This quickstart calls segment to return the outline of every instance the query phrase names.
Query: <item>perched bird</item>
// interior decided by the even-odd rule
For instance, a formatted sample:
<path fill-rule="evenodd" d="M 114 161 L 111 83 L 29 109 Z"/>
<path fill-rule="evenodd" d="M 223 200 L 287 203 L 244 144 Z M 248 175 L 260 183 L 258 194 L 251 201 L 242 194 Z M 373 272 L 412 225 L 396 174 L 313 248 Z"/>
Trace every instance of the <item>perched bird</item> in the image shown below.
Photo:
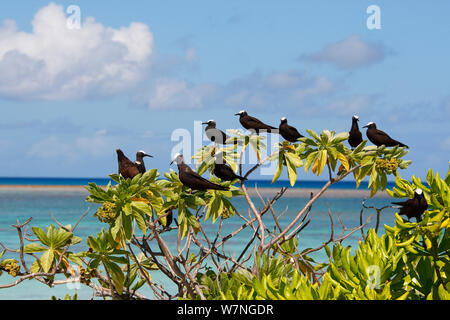
<path fill-rule="evenodd" d="M 173 213 L 172 209 L 169 209 L 167 214 L 166 217 L 166 223 L 165 228 L 171 227 L 170 226 L 173 220 Z"/>
<path fill-rule="evenodd" d="M 352 149 L 356 148 L 359 144 L 363 141 L 362 134 L 359 129 L 358 125 L 359 117 L 355 114 L 352 118 L 352 125 L 349 134 L 348 142 Z"/>
<path fill-rule="evenodd" d="M 229 166 L 224 162 L 222 153 L 220 152 L 215 155 L 216 161 L 215 159 L 215 164 L 213 172 L 215 176 L 219 178 L 223 181 L 232 181 L 236 179 L 238 179 L 242 182 L 246 180 L 248 180 L 247 179 L 236 174 L 234 172 L 230 166 Z"/>
<path fill-rule="evenodd" d="M 136 163 L 133 162 L 126 157 L 121 149 L 116 149 L 118 160 L 118 171 L 120 175 L 126 179 L 128 178 L 132 179 L 133 178 L 138 174 L 140 173 L 139 169 Z"/>
<path fill-rule="evenodd" d="M 142 174 L 146 172 L 145 164 L 144 163 L 143 158 L 147 156 L 148 157 L 154 157 L 141 150 L 136 153 L 136 161 L 134 162 L 137 166 L 140 174 L 141 173 Z"/>
<path fill-rule="evenodd" d="M 397 146 L 409 148 L 408 146 L 398 141 L 393 139 L 386 133 L 376 128 L 376 124 L 374 122 L 370 122 L 365 126 L 362 128 L 367 128 L 367 133 L 366 131 L 367 136 L 371 142 L 377 146 L 385 145 L 386 147 L 390 147 Z"/>
<path fill-rule="evenodd" d="M 264 123 L 258 119 L 253 117 L 249 116 L 245 110 L 241 110 L 241 111 L 235 114 L 240 116 L 239 120 L 241 124 L 245 129 L 257 131 L 256 132 L 258 135 L 260 131 L 264 130 L 270 133 L 272 129 L 273 130 L 278 128 L 276 128 L 271 126 Z"/>
<path fill-rule="evenodd" d="M 181 154 L 177 153 L 171 163 L 176 162 L 178 167 L 180 181 L 186 186 L 194 190 L 204 190 L 208 189 L 219 190 L 227 190 L 230 188 L 213 183 L 208 180 L 204 178 L 194 171 L 187 165 L 184 163 L 184 159 Z"/>
<path fill-rule="evenodd" d="M 166 222 L 164 226 L 162 223 L 161 221 L 160 223 L 164 229 L 168 229 L 170 226 L 173 220 L 173 210 L 171 209 L 167 209 L 165 213 Z"/>
<path fill-rule="evenodd" d="M 421 222 L 421 216 L 426 209 L 428 208 L 428 204 L 424 196 L 422 189 L 417 188 L 414 193 L 414 198 L 407 200 L 403 202 L 392 202 L 392 204 L 400 205 L 401 206 L 399 214 L 407 216 L 408 220 L 412 217 L 415 217 L 417 222 Z"/>
<path fill-rule="evenodd" d="M 297 139 L 303 137 L 297 130 L 296 128 L 287 124 L 287 120 L 285 117 L 281 117 L 281 122 L 279 126 L 279 132 L 284 139 L 290 142 L 297 142 Z"/>
<path fill-rule="evenodd" d="M 211 141 L 216 143 L 219 144 L 225 144 L 226 140 L 230 138 L 227 134 L 220 130 L 216 128 L 216 122 L 213 120 L 208 120 L 207 122 L 203 122 L 202 124 L 206 124 L 205 131 L 206 135 Z"/>

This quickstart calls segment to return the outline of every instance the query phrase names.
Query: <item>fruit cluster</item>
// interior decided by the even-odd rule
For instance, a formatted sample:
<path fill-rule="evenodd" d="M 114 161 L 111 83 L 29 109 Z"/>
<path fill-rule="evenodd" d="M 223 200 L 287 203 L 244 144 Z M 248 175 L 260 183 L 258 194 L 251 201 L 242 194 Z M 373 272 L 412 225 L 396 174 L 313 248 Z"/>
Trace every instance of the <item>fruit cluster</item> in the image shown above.
<path fill-rule="evenodd" d="M 9 273 L 10 275 L 14 277 L 18 275 L 20 268 L 20 267 L 16 260 L 12 260 L 0 265 L 0 269 L 5 271 Z"/>
<path fill-rule="evenodd" d="M 79 268 L 80 282 L 84 284 L 89 285 L 91 280 L 91 274 L 87 272 L 86 273 L 86 269 L 80 266 Z"/>
<path fill-rule="evenodd" d="M 101 222 L 110 223 L 114 222 L 117 212 L 116 208 L 117 209 L 115 204 L 110 202 L 104 202 L 100 208 L 96 211 L 95 215 Z"/>
<path fill-rule="evenodd" d="M 376 164 L 377 168 L 378 168 L 387 172 L 387 173 L 391 173 L 396 171 L 398 167 L 398 163 L 396 159 L 394 158 L 390 158 L 392 159 L 378 159 L 376 160 Z"/>

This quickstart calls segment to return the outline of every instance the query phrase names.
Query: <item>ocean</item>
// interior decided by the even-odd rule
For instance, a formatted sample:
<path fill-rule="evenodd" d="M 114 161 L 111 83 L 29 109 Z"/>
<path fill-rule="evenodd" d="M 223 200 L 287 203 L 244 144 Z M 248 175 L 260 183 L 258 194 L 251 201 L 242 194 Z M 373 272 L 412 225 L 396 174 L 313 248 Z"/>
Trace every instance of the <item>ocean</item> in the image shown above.
<path fill-rule="evenodd" d="M 83 238 L 81 243 L 73 247 L 73 251 L 86 250 L 86 236 L 94 235 L 102 229 L 107 229 L 108 225 L 98 221 L 94 214 L 98 205 L 85 202 L 88 192 L 83 188 L 16 188 L 12 185 L 43 186 L 83 186 L 92 181 L 102 186 L 108 183 L 109 179 L 89 178 L 0 178 L 0 238 L 0 242 L 7 247 L 17 249 L 19 243 L 16 230 L 11 226 L 18 221 L 23 222 L 33 216 L 30 226 L 46 227 L 51 224 L 56 225 L 52 215 L 62 223 L 74 225 L 85 211 L 90 210 L 74 234 Z M 335 237 L 339 236 L 342 230 L 338 216 L 347 228 L 358 227 L 363 197 L 357 193 L 353 196 L 340 197 L 338 192 L 333 196 L 319 199 L 313 206 L 310 215 L 311 222 L 299 235 L 300 250 L 317 247 L 330 238 L 330 221 L 328 213 L 328 205 L 333 215 Z M 91 299 L 93 290 L 84 286 L 79 287 L 75 284 L 63 285 L 49 288 L 37 281 L 27 280 L 12 288 L 0 289 L 0 299 L 49 299 L 52 295 L 62 299 L 66 293 L 72 295 L 77 292 L 80 299 Z M 280 225 L 287 225 L 308 200 L 308 196 L 282 197 L 274 207 L 276 213 L 285 212 L 280 219 Z M 226 251 L 236 258 L 252 235 L 251 230 L 249 227 L 227 242 Z M 221 232 L 223 237 L 242 225 L 243 221 L 238 216 L 232 216 L 224 222 Z M 250 188 L 256 183 L 259 190 L 290 185 L 288 181 L 277 181 L 274 185 L 268 181 L 250 181 L 245 184 Z M 394 225 L 394 209 L 385 209 L 381 215 L 379 233 L 383 232 L 383 224 Z M 241 214 L 248 217 L 248 206 L 243 196 L 232 200 L 233 204 Z M 326 182 L 321 181 L 301 181 L 293 188 L 308 189 L 318 189 Z M 390 198 L 378 197 L 367 201 L 367 205 L 381 207 L 390 203 Z M 359 230 L 345 240 L 342 245 L 350 245 L 355 248 L 362 235 Z M 214 225 L 209 219 L 204 225 L 209 236 L 214 235 L 218 229 L 218 221 Z M 376 212 L 372 209 L 365 209 L 364 220 L 371 215 L 372 219 L 366 228 L 375 226 Z M 176 232 L 172 231 L 163 236 L 174 250 L 176 242 Z M 351 190 L 355 187 L 353 182 L 342 181 L 332 188 Z M 328 261 L 323 250 L 310 255 L 317 261 Z M 4 272 L 0 277 L 0 285 L 8 284 L 15 280 Z M 156 270 L 150 273 L 155 282 L 165 282 L 164 277 Z M 263 218 L 269 229 L 273 229 L 274 225 L 271 214 L 267 213 Z M 141 293 L 151 298 L 152 290 L 143 288 Z M 263 207 L 258 197 L 254 197 L 255 206 Z M 360 189 L 368 188 L 362 182 Z M 14 257 L 9 252 L 4 257 Z M 174 287 L 169 284 L 168 288 L 174 291 Z M 271 198 L 265 193 L 264 198 Z"/>

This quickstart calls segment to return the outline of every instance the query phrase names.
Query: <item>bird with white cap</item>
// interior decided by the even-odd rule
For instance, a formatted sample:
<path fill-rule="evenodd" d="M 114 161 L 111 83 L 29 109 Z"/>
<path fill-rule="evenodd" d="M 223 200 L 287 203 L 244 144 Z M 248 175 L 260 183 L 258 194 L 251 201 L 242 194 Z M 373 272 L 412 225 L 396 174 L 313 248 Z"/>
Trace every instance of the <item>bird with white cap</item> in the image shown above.
<path fill-rule="evenodd" d="M 415 217 L 417 222 L 419 222 L 422 220 L 421 216 L 428 207 L 428 204 L 421 188 L 417 188 L 414 193 L 414 198 L 407 200 L 403 202 L 393 202 L 391 203 L 400 206 L 400 210 L 399 214 L 407 216 L 408 220 L 413 217 Z"/>
<path fill-rule="evenodd" d="M 367 128 L 367 130 L 366 134 L 370 141 L 377 146 L 385 145 L 386 147 L 390 147 L 397 146 L 409 148 L 408 146 L 398 141 L 393 139 L 386 133 L 382 131 L 377 129 L 376 125 L 374 122 L 370 122 L 365 126 L 362 128 Z"/>
<path fill-rule="evenodd" d="M 359 129 L 358 125 L 359 117 L 355 114 L 352 118 L 352 125 L 349 134 L 348 142 L 352 149 L 356 148 L 363 141 L 362 134 Z"/>

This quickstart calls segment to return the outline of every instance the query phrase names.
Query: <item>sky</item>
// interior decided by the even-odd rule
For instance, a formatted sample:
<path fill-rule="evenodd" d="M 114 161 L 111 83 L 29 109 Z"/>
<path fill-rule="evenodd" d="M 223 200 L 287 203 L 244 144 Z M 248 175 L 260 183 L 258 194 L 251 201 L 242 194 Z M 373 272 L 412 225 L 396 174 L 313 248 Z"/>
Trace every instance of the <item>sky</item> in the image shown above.
<path fill-rule="evenodd" d="M 235 114 L 242 109 L 277 128 L 283 116 L 303 134 L 308 128 L 319 132 L 325 129 L 341 132 L 350 130 L 352 115 L 358 114 L 361 126 L 371 121 L 394 138 L 410 146 L 410 153 L 404 158 L 413 160 L 411 167 L 400 174 L 407 179 L 414 175 L 424 178 L 429 168 L 446 174 L 450 158 L 450 83 L 449 1 L 407 1 L 359 0 L 337 1 L 188 1 L 66 1 L 52 2 L 36 0 L 25 5 L 16 1 L 0 1 L 0 177 L 104 177 L 117 171 L 116 149 L 121 148 L 132 160 L 137 151 L 143 149 L 155 158 L 145 158 L 147 168 L 156 168 L 162 172 L 169 170 L 171 157 L 180 142 L 176 138 L 180 132 L 198 138 L 190 148 L 210 142 L 200 134 L 201 122 L 214 119 L 221 130 L 242 129 Z M 373 12 L 367 10 L 372 4 L 379 7 L 379 28 L 367 28 Z M 314 175 L 301 173 L 298 179 L 313 180 Z M 268 175 L 258 172 L 254 178 L 271 179 Z"/>

